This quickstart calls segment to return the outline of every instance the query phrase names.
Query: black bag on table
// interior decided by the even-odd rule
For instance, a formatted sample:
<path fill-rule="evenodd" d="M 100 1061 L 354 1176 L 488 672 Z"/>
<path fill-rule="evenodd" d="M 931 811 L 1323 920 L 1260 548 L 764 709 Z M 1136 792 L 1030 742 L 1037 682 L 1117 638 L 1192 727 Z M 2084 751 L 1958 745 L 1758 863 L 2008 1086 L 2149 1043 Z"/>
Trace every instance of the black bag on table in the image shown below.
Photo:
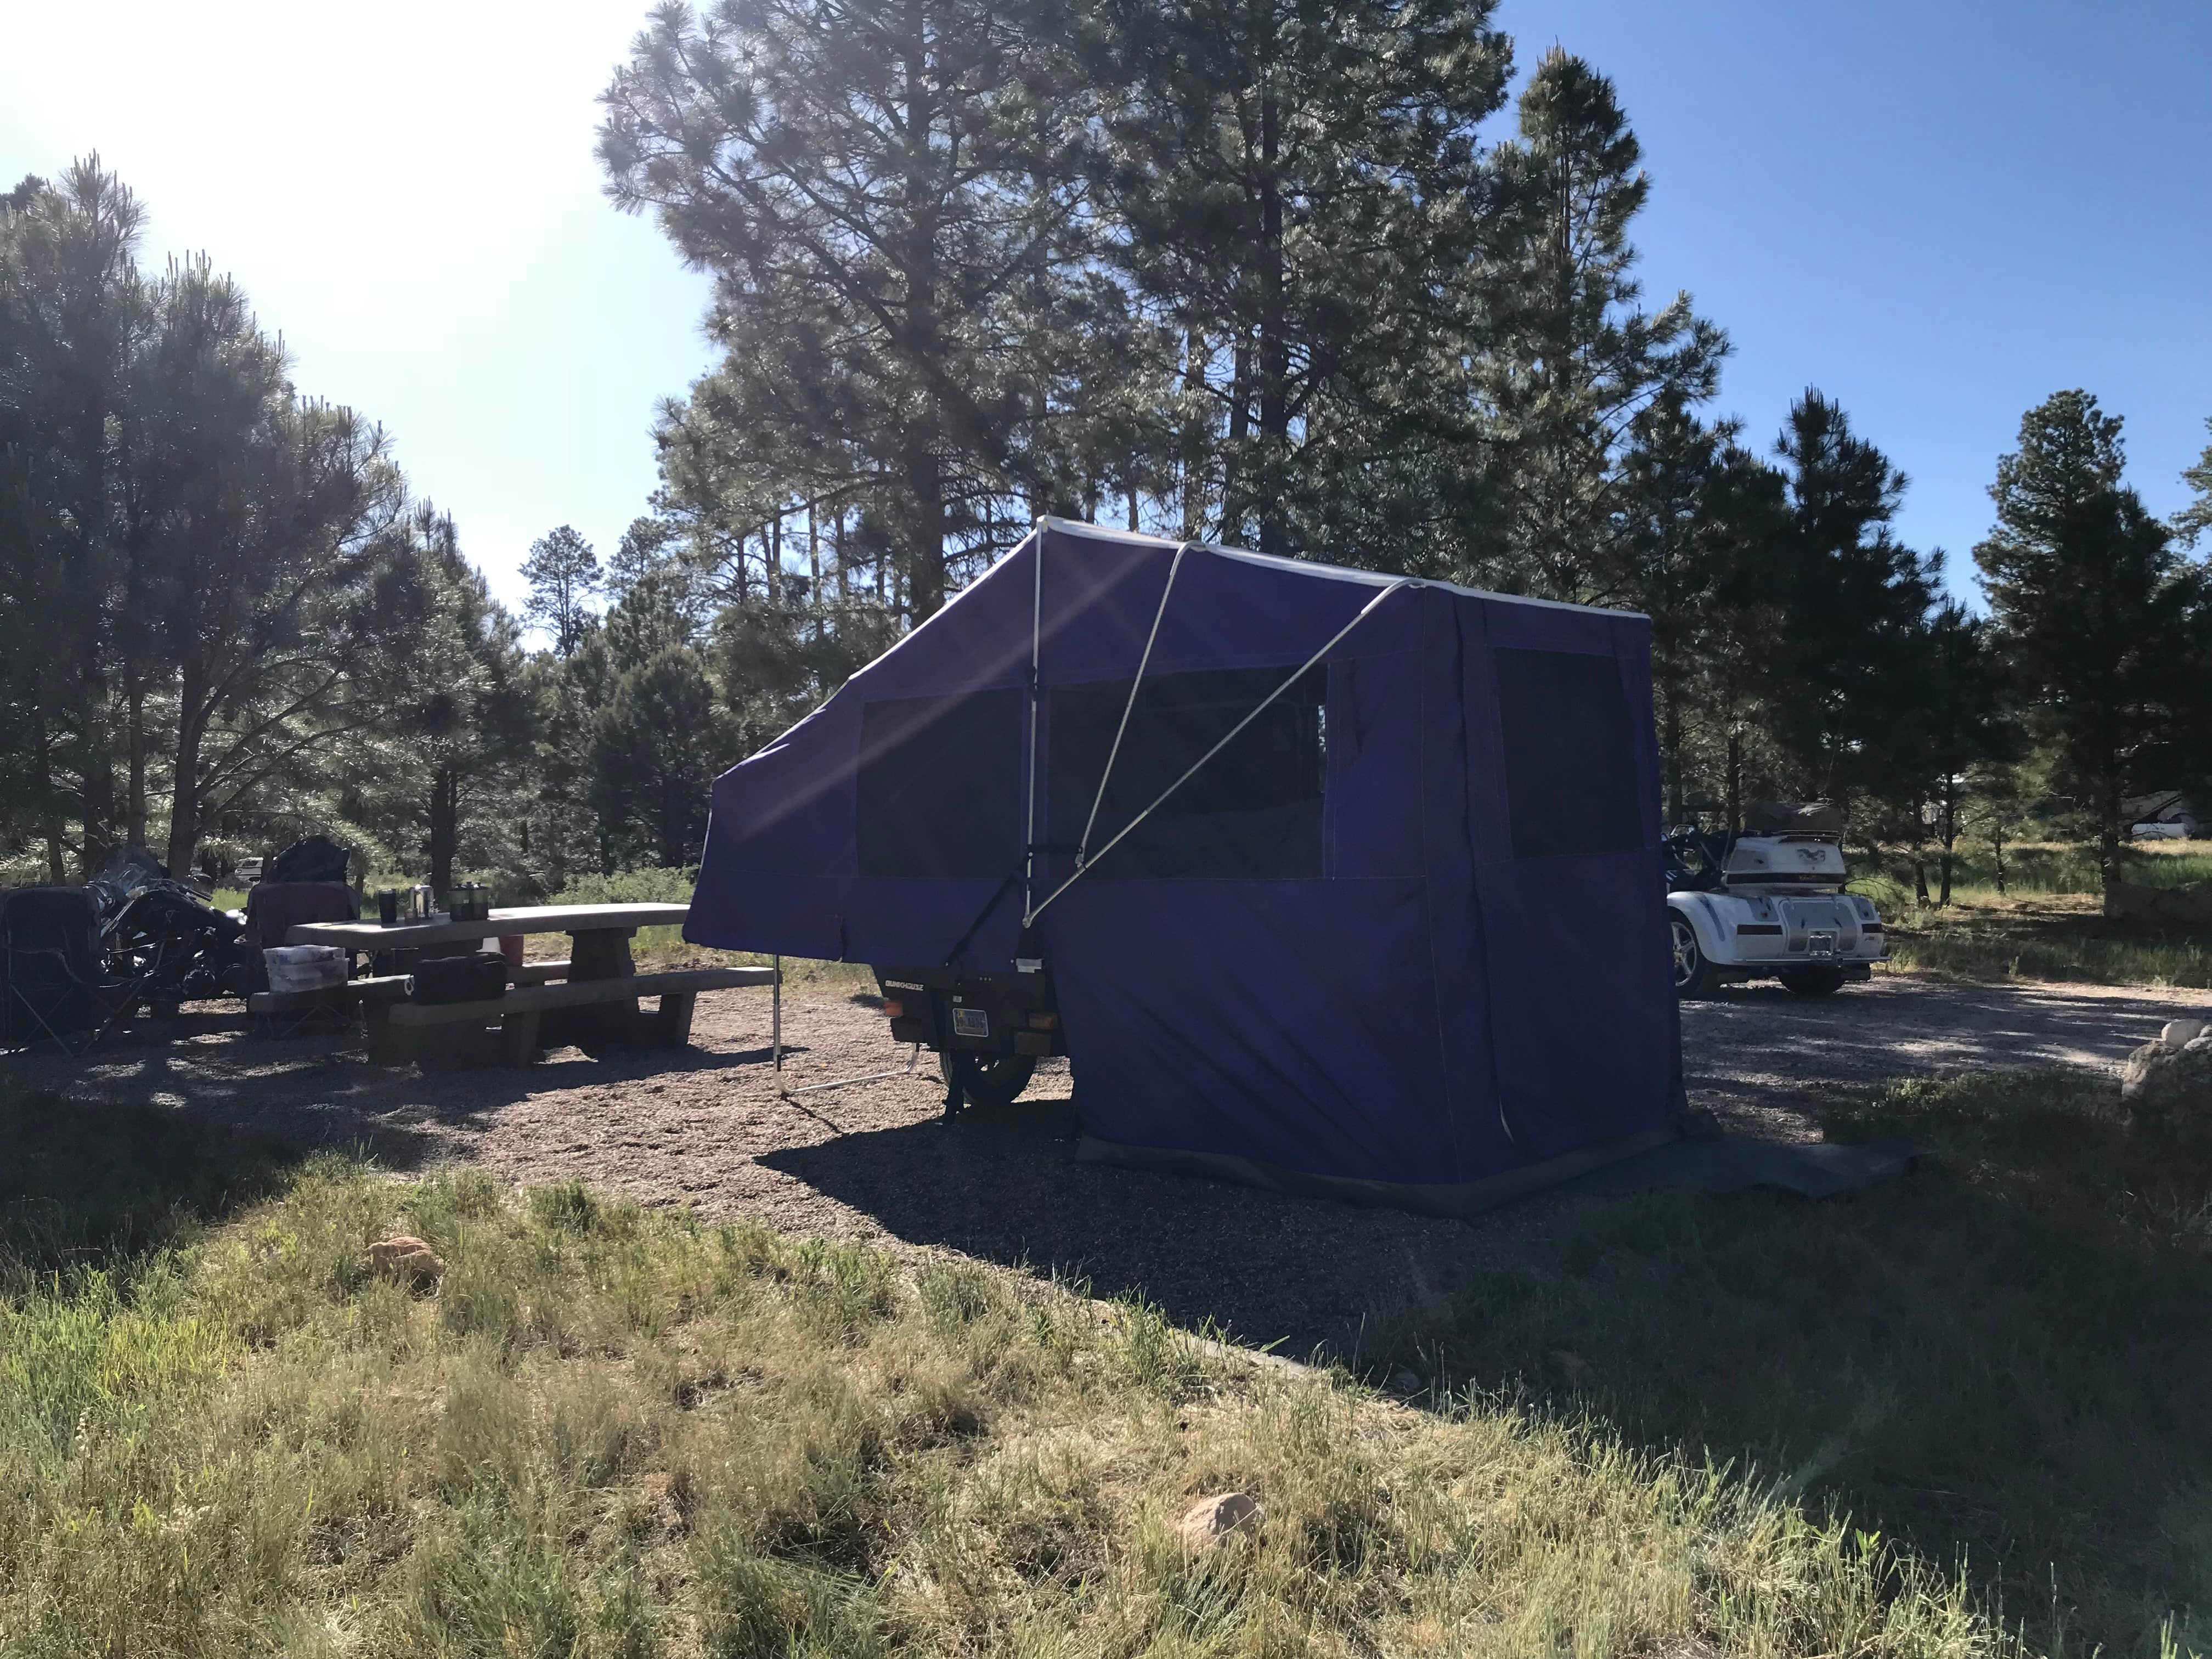
<path fill-rule="evenodd" d="M 274 883 L 346 883 L 350 852 L 322 835 L 311 835 L 289 847 L 271 859 L 263 872 L 263 881 Z"/>
<path fill-rule="evenodd" d="M 478 951 L 419 960 L 411 969 L 414 980 L 410 1000 L 419 1005 L 443 1005 L 492 1000 L 502 997 L 507 988 L 508 965 L 503 955 L 495 951 Z"/>

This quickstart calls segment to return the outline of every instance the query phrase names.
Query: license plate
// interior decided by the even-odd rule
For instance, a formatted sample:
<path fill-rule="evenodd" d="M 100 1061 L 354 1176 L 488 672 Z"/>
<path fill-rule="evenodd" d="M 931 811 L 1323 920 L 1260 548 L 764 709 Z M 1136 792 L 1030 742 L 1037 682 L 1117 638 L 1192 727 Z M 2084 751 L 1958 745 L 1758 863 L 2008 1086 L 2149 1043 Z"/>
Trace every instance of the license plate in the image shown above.
<path fill-rule="evenodd" d="M 954 1034 L 960 1036 L 981 1038 L 989 1036 L 988 1014 L 986 1010 L 958 1006 L 951 1011 Z"/>
<path fill-rule="evenodd" d="M 1808 935 L 1808 952 L 1810 957 L 1832 958 L 1836 953 L 1837 933 L 1832 930 L 1810 931 Z"/>

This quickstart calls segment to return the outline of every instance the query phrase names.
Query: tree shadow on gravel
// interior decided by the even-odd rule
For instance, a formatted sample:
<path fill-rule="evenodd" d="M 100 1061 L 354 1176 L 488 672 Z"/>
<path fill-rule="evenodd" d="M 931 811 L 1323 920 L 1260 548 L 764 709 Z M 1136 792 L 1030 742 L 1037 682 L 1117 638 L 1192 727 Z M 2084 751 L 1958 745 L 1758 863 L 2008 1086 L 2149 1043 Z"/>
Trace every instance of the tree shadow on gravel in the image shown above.
<path fill-rule="evenodd" d="M 364 1148 L 397 1169 L 411 1169 L 435 1153 L 436 1143 L 426 1130 L 483 1129 L 501 1111 L 524 1100 L 613 1085 L 650 1089 L 675 1079 L 768 1065 L 773 1051 L 766 1047 L 738 1051 L 610 1046 L 596 1053 L 564 1047 L 529 1067 L 482 1066 L 448 1070 L 367 1064 L 356 1038 L 335 1045 L 317 1036 L 208 1046 L 149 1047 L 119 1053 L 99 1049 L 86 1060 L 26 1069 L 26 1083 L 71 1094 L 170 1099 L 214 1121 L 255 1128 L 305 1146 Z M 807 1054 L 805 1044 L 787 1044 L 786 1059 Z"/>
<path fill-rule="evenodd" d="M 173 1243 L 279 1188 L 301 1153 L 278 1138 L 154 1105 L 75 1099 L 0 1077 L 0 1284 L 25 1273 L 44 1273 L 82 1267 L 110 1270 Z"/>
<path fill-rule="evenodd" d="M 1469 1223 L 1075 1162 L 1071 1101 L 1024 1102 L 1000 1113 L 970 1111 L 952 1126 L 929 1121 L 763 1153 L 757 1159 L 876 1219 L 887 1232 L 912 1243 L 943 1247 L 1040 1274 L 1087 1281 L 1098 1297 L 1144 1298 L 1183 1326 L 1214 1325 L 1237 1340 L 1302 1357 L 1323 1348 L 1351 1352 L 1368 1310 L 1434 1293 L 1455 1273 L 1503 1261 L 1537 1263 L 1553 1254 L 1544 1241 L 1565 1206 L 1559 1203 L 1523 1206 Z M 834 1123 L 834 1097 L 816 1105 Z"/>

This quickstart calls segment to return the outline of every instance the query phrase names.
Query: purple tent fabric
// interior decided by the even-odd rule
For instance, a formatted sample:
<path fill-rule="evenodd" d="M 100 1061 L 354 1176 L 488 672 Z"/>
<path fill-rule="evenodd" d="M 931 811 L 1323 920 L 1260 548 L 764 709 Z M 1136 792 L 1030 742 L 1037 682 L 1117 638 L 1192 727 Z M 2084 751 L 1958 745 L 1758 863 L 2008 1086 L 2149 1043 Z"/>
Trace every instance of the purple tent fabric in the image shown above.
<path fill-rule="evenodd" d="M 1109 732 L 1158 621 L 1139 702 L 1089 847 L 1096 862 L 1037 916 L 1036 935 L 1055 986 L 1091 1154 L 1177 1164 L 1271 1184 L 1457 1211 L 1666 1138 L 1681 1103 L 1680 1036 L 1666 919 L 1646 619 L 1192 545 L 1162 606 L 1177 544 L 1047 519 L 1026 542 L 775 743 L 720 777 L 685 937 L 708 946 L 895 966 L 940 963 L 972 930 L 961 960 L 977 971 L 1010 969 L 1024 908 L 1024 849 L 1036 849 L 1025 893 L 1041 901 L 1071 876 Z M 1373 601 L 1312 675 L 1112 853 L 1099 847 L 1144 807 L 1197 740 L 1289 678 Z"/>

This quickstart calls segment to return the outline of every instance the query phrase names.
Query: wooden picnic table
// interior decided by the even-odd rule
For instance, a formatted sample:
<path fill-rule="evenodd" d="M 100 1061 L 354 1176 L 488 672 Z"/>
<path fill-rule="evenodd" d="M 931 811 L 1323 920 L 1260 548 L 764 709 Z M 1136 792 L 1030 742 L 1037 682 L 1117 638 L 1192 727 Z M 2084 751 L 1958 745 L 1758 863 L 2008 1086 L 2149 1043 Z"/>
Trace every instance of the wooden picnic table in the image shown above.
<path fill-rule="evenodd" d="M 498 1053 L 509 1063 L 526 1063 L 538 1048 L 559 1042 L 636 1038 L 672 1046 L 688 1040 L 692 1006 L 697 991 L 762 984 L 780 988 L 780 974 L 773 968 L 702 969 L 639 975 L 629 945 L 639 927 L 679 925 L 688 915 L 688 904 L 639 903 L 495 908 L 484 921 L 440 920 L 386 926 L 375 921 L 305 923 L 287 930 L 288 944 L 327 945 L 372 955 L 394 967 L 444 947 L 473 948 L 491 939 L 518 934 L 568 933 L 572 941 L 568 962 L 531 964 L 514 975 L 518 988 L 495 1001 L 428 1007 L 404 1005 L 369 1010 L 371 1058 L 430 1058 L 443 1039 L 437 1028 L 489 1021 L 504 1025 L 507 1039 Z M 660 998 L 659 1015 L 642 1017 L 636 999 L 640 994 Z M 466 1052 L 455 1052 L 453 1060 L 468 1064 Z M 635 981 L 635 990 L 608 981 Z"/>
<path fill-rule="evenodd" d="M 386 926 L 374 921 L 304 923 L 287 930 L 287 944 L 329 945 L 380 955 L 398 951 L 420 952 L 440 945 L 464 945 L 504 935 L 568 933 L 574 945 L 567 978 L 579 980 L 628 976 L 635 972 L 628 941 L 640 927 L 682 924 L 688 914 L 688 904 L 635 902 L 588 905 L 518 907 L 491 909 L 487 921 L 410 922 Z"/>

